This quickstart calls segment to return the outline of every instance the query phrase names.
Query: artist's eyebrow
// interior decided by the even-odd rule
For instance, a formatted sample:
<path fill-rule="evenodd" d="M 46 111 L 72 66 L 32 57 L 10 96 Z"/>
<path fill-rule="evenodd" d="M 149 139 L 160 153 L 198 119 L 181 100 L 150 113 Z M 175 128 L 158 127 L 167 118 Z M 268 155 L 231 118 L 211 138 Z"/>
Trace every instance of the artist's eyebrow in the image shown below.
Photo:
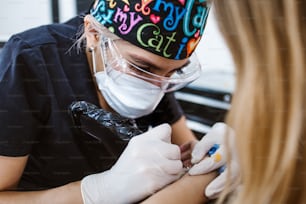
<path fill-rule="evenodd" d="M 135 54 L 131 54 L 130 56 L 132 60 L 133 58 L 133 62 L 136 62 L 141 64 L 141 66 L 144 66 L 153 68 L 157 70 L 161 70 L 164 68 L 157 66 L 157 65 L 153 63 L 148 60 L 147 59 Z M 186 66 L 191 63 L 189 58 L 188 61 L 181 66 L 173 69 L 174 70 L 178 70 Z"/>

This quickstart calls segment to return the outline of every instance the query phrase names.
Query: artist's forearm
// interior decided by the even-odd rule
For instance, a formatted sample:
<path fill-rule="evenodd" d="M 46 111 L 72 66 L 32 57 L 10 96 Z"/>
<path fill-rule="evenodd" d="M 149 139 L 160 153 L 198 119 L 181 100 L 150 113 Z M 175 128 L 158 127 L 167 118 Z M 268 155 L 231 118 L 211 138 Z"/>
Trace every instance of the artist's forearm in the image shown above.
<path fill-rule="evenodd" d="M 73 204 L 83 204 L 80 188 L 80 182 L 75 182 L 60 187 L 47 190 L 37 191 L 22 192 L 10 191 L 4 191 L 0 192 L 0 204 Z"/>
<path fill-rule="evenodd" d="M 177 204 L 194 203 L 192 204 L 205 203 L 209 200 L 204 196 L 204 190 L 209 183 L 216 177 L 216 171 L 208 174 L 196 176 L 192 176 L 186 175 L 177 181 L 168 186 L 161 190 L 142 202 L 142 204 L 154 204 L 158 203 Z"/>
<path fill-rule="evenodd" d="M 183 115 L 178 121 L 171 125 L 172 129 L 172 131 L 171 142 L 174 144 L 181 145 L 191 141 L 195 141 L 197 140 L 194 134 L 191 130 L 186 124 L 186 119 Z"/>

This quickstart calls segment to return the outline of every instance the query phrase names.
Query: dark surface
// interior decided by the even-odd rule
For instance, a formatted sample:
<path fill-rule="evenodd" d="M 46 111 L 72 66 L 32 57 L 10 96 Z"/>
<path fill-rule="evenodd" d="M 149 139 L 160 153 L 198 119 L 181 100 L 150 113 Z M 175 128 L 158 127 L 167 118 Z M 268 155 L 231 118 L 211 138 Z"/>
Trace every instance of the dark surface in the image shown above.
<path fill-rule="evenodd" d="M 228 108 L 221 107 L 216 104 L 221 103 L 229 106 L 232 94 L 230 93 L 215 89 L 210 89 L 203 87 L 199 87 L 201 86 L 195 87 L 188 86 L 178 91 L 179 93 L 187 96 L 186 99 L 179 97 L 178 100 L 184 111 L 186 115 L 187 120 L 198 123 L 209 128 L 216 122 L 223 122 L 226 116 Z M 191 128 L 196 135 L 200 139 L 207 131 L 199 131 Z M 193 101 L 188 99 L 189 96 L 195 96 L 201 100 L 198 101 Z M 210 103 L 205 104 L 206 100 L 212 101 Z"/>
<path fill-rule="evenodd" d="M 106 163 L 109 169 L 113 165 L 124 149 L 131 138 L 142 133 L 142 131 L 138 129 L 134 120 L 131 120 L 97 107 L 96 105 L 83 101 L 74 101 L 69 108 L 69 113 L 73 121 L 76 132 L 76 140 L 84 155 L 87 155 L 92 166 L 93 166 L 97 169 L 105 168 Z M 107 158 L 107 162 L 101 162 L 101 158 Z"/>
<path fill-rule="evenodd" d="M 92 3 L 94 1 L 92 0 L 77 0 L 77 12 L 79 13 L 85 11 L 87 11 Z"/>

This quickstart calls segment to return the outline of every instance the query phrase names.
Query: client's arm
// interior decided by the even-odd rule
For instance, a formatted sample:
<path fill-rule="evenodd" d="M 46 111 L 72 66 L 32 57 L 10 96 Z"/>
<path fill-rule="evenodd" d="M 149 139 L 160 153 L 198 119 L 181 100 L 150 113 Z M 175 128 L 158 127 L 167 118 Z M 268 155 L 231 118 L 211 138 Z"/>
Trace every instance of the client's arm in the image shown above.
<path fill-rule="evenodd" d="M 204 190 L 209 183 L 217 176 L 217 172 L 212 172 L 204 175 L 192 176 L 186 174 L 180 179 L 164 188 L 142 202 L 141 204 L 152 204 L 161 203 L 174 204 L 178 204 L 182 203 L 183 204 L 190 203 L 195 204 L 202 203 L 206 203 L 209 199 L 205 197 Z"/>

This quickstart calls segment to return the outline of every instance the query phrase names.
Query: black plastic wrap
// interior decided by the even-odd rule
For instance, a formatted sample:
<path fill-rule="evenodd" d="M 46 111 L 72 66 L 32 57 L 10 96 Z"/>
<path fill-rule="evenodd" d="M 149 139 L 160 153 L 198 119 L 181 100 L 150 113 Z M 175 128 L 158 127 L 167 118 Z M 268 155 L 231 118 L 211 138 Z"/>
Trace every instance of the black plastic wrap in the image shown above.
<path fill-rule="evenodd" d="M 92 167 L 98 171 L 106 170 L 112 166 L 118 158 L 131 138 L 142 133 L 137 127 L 134 120 L 126 118 L 114 113 L 109 112 L 85 101 L 74 101 L 69 108 L 69 113 L 71 116 L 74 124 L 74 128 L 77 133 L 75 138 L 81 150 L 86 157 Z"/>

